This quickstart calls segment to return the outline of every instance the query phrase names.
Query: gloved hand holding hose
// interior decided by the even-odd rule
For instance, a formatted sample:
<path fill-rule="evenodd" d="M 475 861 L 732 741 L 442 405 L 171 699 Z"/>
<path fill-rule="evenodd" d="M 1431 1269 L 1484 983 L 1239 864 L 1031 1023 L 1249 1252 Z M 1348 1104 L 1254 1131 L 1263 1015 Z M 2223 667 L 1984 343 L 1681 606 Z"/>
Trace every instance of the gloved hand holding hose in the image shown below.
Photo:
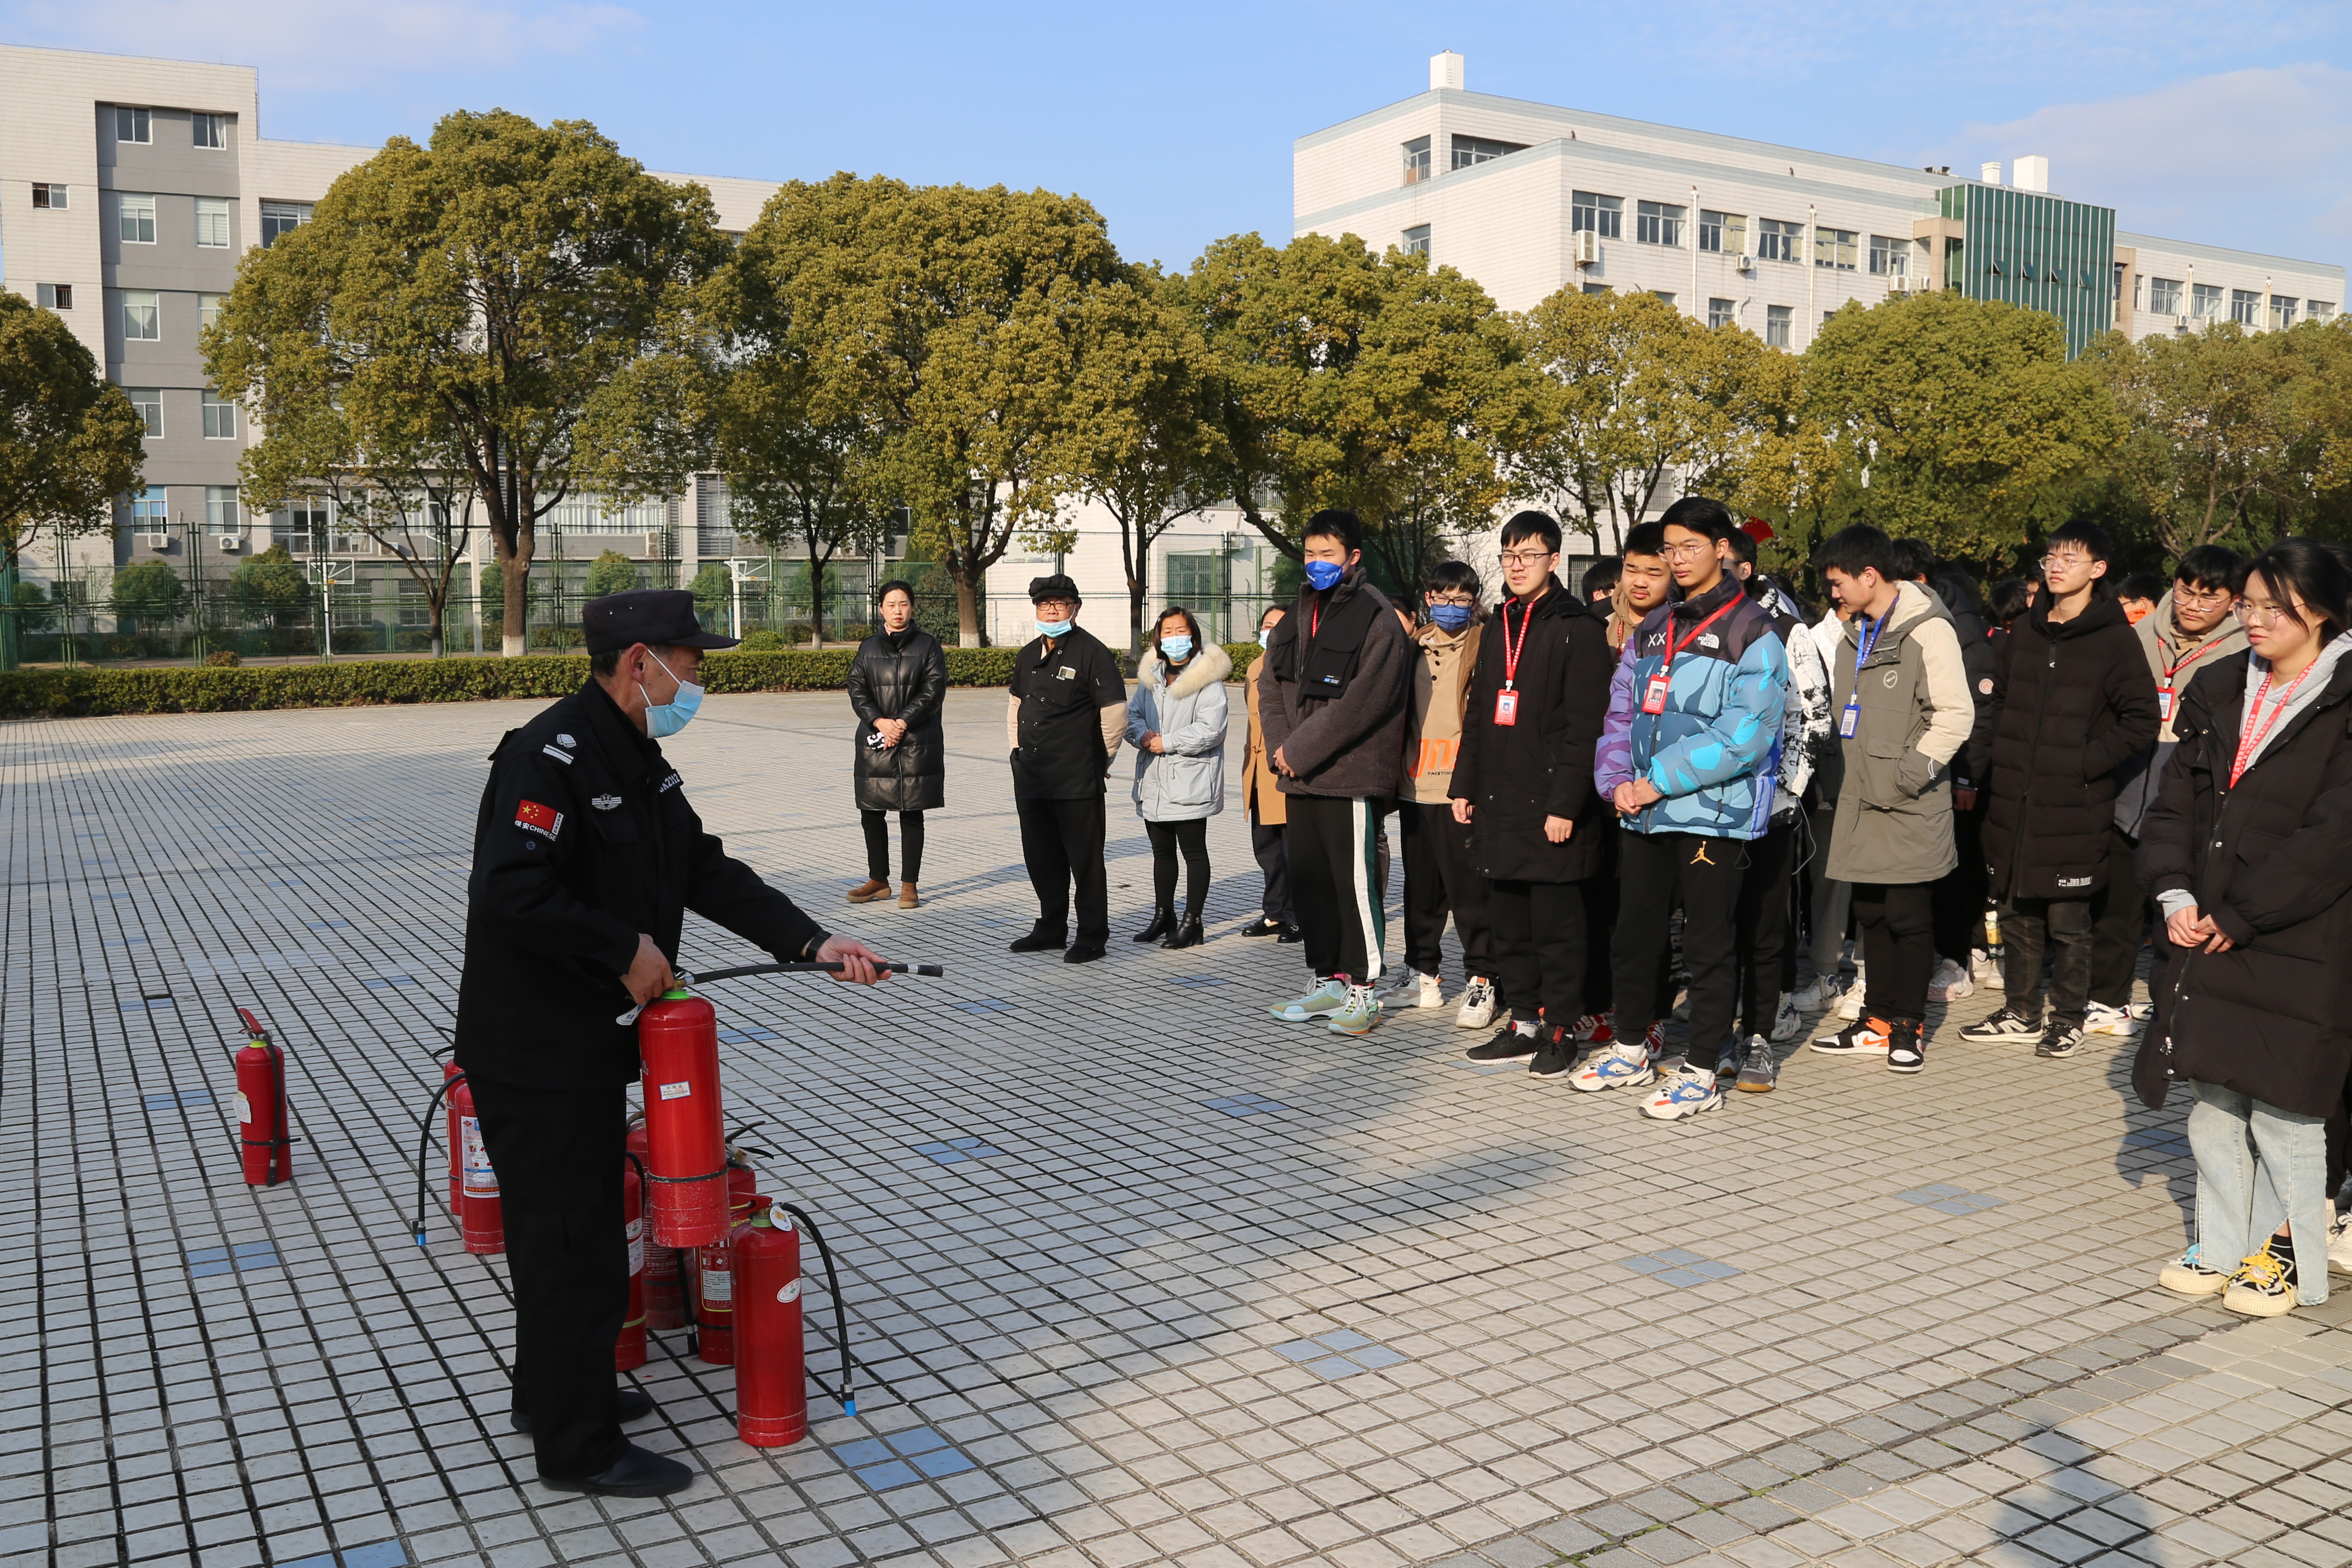
<path fill-rule="evenodd" d="M 841 966 L 829 973 L 836 980 L 872 985 L 887 979 L 892 971 L 886 958 L 856 938 L 833 934 L 811 956 L 815 963 Z M 633 1001 L 641 1007 L 678 986 L 678 977 L 651 936 L 641 933 L 636 956 L 622 980 Z"/>

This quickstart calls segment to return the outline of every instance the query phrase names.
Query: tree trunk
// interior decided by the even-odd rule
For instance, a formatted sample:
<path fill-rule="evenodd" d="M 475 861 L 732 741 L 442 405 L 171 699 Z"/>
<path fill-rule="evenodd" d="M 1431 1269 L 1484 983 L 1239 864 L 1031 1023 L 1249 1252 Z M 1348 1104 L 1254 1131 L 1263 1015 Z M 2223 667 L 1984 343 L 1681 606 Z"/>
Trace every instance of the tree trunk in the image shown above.
<path fill-rule="evenodd" d="M 982 645 L 978 586 L 968 568 L 959 562 L 951 570 L 956 591 L 959 622 L 959 646 L 975 649 Z"/>
<path fill-rule="evenodd" d="M 824 560 L 818 558 L 813 544 L 810 552 L 810 571 L 812 592 L 812 621 L 814 646 L 821 648 L 824 643 Z"/>
<path fill-rule="evenodd" d="M 529 559 L 519 544 L 515 549 L 500 551 L 503 598 L 502 657 L 519 657 L 528 653 L 527 595 L 529 569 Z"/>

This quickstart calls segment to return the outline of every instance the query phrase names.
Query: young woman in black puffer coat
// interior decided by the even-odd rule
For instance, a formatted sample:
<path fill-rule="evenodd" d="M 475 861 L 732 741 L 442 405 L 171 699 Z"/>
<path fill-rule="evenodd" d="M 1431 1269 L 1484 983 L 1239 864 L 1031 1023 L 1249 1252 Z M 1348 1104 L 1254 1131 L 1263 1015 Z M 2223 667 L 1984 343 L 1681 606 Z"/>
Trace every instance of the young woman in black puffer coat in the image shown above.
<path fill-rule="evenodd" d="M 2160 1106 L 2171 1082 L 2185 1079 L 2195 1095 L 2188 1127 L 2198 1174 L 2194 1244 L 2158 1276 L 2163 1286 L 2190 1295 L 2220 1294 L 2228 1309 L 2271 1316 L 2327 1300 L 2330 1200 L 2326 1122 L 2338 1108 L 2352 1057 L 2352 578 L 2326 546 L 2291 538 L 2253 562 L 2238 608 L 2252 651 L 2197 675 L 2181 699 L 2174 751 L 2147 819 L 2137 868 L 2164 912 L 2169 960 L 2155 988 L 2159 1012 L 2143 1044 L 2134 1079 L 2145 1103 Z"/>

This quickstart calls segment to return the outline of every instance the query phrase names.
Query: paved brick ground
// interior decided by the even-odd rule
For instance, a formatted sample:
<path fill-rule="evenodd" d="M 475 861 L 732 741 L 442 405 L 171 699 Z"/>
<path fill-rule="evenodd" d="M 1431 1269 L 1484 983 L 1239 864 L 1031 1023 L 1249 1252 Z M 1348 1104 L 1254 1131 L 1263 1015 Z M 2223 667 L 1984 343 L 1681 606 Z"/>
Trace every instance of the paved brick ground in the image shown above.
<path fill-rule="evenodd" d="M 1678 1126 L 1645 1123 L 1630 1102 L 1466 1066 L 1450 1014 L 1404 1012 L 1360 1042 L 1268 1020 L 1263 1002 L 1304 988 L 1296 950 L 1234 937 L 1257 890 L 1238 811 L 1215 821 L 1211 944 L 1172 956 L 1125 943 L 1148 903 L 1144 835 L 1114 796 L 1115 955 L 1086 969 L 1003 951 L 1032 911 L 1006 794 L 997 694 L 955 694 L 949 810 L 933 820 L 923 911 L 840 904 L 862 871 L 837 696 L 719 697 L 671 748 L 706 819 L 795 896 L 897 955 L 946 961 L 950 977 L 868 992 L 774 978 L 719 987 L 731 1105 L 787 1156 L 764 1184 L 815 1210 L 843 1250 L 853 1345 L 869 1385 L 857 1419 L 820 1398 L 810 1442 L 760 1453 L 731 1437 L 731 1378 L 667 1337 L 640 1377 L 661 1408 L 638 1437 L 707 1472 L 673 1502 L 608 1504 L 545 1492 L 504 1419 L 509 1331 L 503 1264 L 465 1256 L 441 1212 L 425 1250 L 409 1238 L 418 1122 L 452 995 L 467 847 L 486 754 L 521 705 L 101 720 L 0 726 L 7 981 L 0 1003 L 0 1297 L 17 1330 L 0 1375 L 0 1561 L 82 1563 L 628 1563 L 1444 1564 L 2337 1563 L 2352 1561 L 2352 1339 L 2339 1307 L 2252 1325 L 2153 1289 L 2155 1265 L 2180 1246 L 2190 1180 L 2178 1106 L 2151 1116 L 2128 1097 L 2126 1042 L 2105 1039 L 2063 1064 L 1957 1040 L 1982 996 L 1939 1021 L 1921 1078 L 1798 1051 L 1780 1089 Z M 300 1179 L 255 1194 L 238 1180 L 228 1109 L 236 1003 L 255 1006 L 290 1046 Z M 755 959 L 735 938 L 695 925 L 689 966 Z"/>

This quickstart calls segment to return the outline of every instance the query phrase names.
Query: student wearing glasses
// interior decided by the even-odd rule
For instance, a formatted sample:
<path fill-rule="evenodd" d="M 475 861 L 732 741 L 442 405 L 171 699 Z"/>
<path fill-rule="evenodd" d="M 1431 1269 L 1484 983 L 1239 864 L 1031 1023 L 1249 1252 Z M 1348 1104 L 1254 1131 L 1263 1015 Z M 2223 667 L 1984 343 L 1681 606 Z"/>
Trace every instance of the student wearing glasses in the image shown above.
<path fill-rule="evenodd" d="M 1497 1004 L 1487 913 L 1487 883 L 1470 857 L 1471 831 L 1454 820 L 1450 791 L 1464 738 L 1470 683 L 1485 631 L 1479 575 L 1466 562 L 1449 560 L 1432 566 L 1423 580 L 1423 603 L 1428 621 L 1409 632 L 1419 656 L 1410 668 L 1408 718 L 1399 815 L 1403 866 L 1406 975 L 1398 988 L 1398 1007 L 1442 1008 L 1444 1001 L 1440 973 L 1442 936 L 1450 912 L 1461 944 L 1466 981 L 1457 1009 L 1457 1027 L 1475 1029 L 1492 1022 Z"/>
<path fill-rule="evenodd" d="M 2194 1239 L 2183 1257 L 2161 1270 L 2159 1284 L 2186 1295 L 2219 1295 L 2225 1309 L 2270 1316 L 2326 1301 L 2333 1223 L 2327 1120 L 2337 1112 L 2352 1060 L 2352 1036 L 2343 1026 L 2352 992 L 2352 637 L 2346 634 L 2352 580 L 2326 545 L 2288 538 L 2263 553 L 2249 568 L 2235 612 L 2251 645 L 2250 655 L 2209 658 L 2179 695 L 2171 726 L 2175 744 L 2146 821 L 2140 864 L 2164 913 L 2170 960 L 2157 989 L 2160 1008 L 2136 1061 L 2135 1084 L 2145 1104 L 2160 1107 L 2171 1082 L 2186 1079 L 2194 1095 L 2187 1127 L 2197 1170 Z"/>
<path fill-rule="evenodd" d="M 2133 629 L 2104 585 L 2114 550 L 2109 536 L 2096 525 L 2075 521 L 2053 533 L 2043 562 L 2044 589 L 2011 629 L 1990 695 L 1990 795 L 1981 837 L 1993 895 L 2000 900 L 2006 1006 L 1961 1032 L 1966 1040 L 2034 1044 L 2037 1057 L 2055 1060 L 2074 1055 L 2083 1041 L 2092 975 L 2092 901 L 2109 878 L 2118 769 L 2158 738 L 2158 691 Z M 2045 948 L 2053 956 L 2048 1019 L 2042 1019 L 2042 971 Z"/>

